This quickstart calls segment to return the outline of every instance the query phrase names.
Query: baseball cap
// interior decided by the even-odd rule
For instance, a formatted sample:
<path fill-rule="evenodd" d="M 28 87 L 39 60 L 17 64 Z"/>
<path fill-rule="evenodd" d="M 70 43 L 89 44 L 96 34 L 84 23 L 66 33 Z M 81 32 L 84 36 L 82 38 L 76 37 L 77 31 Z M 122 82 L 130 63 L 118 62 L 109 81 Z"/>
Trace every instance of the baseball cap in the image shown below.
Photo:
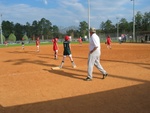
<path fill-rule="evenodd" d="M 91 32 L 95 33 L 96 31 L 96 30 L 93 26 L 91 29 L 90 27 L 90 32 Z"/>
<path fill-rule="evenodd" d="M 69 40 L 69 36 L 65 36 L 65 40 L 68 41 Z"/>

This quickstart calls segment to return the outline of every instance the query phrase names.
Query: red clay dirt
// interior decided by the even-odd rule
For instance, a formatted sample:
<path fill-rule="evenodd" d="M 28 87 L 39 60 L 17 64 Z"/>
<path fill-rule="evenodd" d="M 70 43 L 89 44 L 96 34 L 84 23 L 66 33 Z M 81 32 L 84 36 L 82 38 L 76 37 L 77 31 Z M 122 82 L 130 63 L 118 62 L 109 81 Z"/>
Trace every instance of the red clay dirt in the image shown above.
<path fill-rule="evenodd" d="M 35 46 L 25 46 L 25 50 L 22 50 L 21 47 L 6 47 L 0 49 L 0 113 L 149 113 L 150 111 L 150 44 L 138 44 L 122 43 L 124 44 L 113 43 L 111 50 L 107 49 L 105 44 L 101 44 L 101 49 L 102 53 L 101 58 L 101 63 L 104 68 L 109 74 L 107 78 L 103 80 L 102 78 L 102 74 L 94 67 L 93 75 L 94 77 L 92 81 L 84 81 L 87 75 L 87 66 L 88 48 L 88 44 L 83 44 L 81 47 L 77 44 L 72 44 L 72 54 L 75 62 L 78 68 L 72 68 L 68 57 L 66 59 L 63 69 L 59 70 L 51 70 L 51 67 L 59 66 L 61 62 L 63 50 L 62 45 L 59 45 L 59 60 L 54 60 L 52 45 L 45 45 L 40 47 L 40 52 L 37 54 Z"/>

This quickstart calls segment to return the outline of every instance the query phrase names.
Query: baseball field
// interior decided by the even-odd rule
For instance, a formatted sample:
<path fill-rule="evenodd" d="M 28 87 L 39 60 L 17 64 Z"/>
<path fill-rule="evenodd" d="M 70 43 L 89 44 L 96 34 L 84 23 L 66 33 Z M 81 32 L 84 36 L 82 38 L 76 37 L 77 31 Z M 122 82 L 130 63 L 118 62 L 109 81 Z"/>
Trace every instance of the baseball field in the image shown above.
<path fill-rule="evenodd" d="M 22 50 L 21 45 L 16 47 L 8 47 L 0 48 L 0 113 L 149 113 L 150 111 L 150 44 L 129 43 L 125 43 L 121 44 L 115 43 L 112 44 L 112 49 L 107 49 L 106 45 L 102 43 L 101 46 L 101 63 L 104 69 L 108 72 L 108 76 L 104 79 L 102 79 L 102 75 L 94 66 L 93 75 L 93 81 L 84 81 L 87 75 L 88 44 L 83 44 L 81 47 L 77 44 L 71 44 L 72 53 L 74 61 L 77 66 L 76 68 L 72 68 L 71 63 L 67 57 L 65 63 L 63 69 L 57 70 L 53 70 L 50 68 L 60 65 L 62 58 L 63 50 L 62 45 L 59 45 L 59 53 L 58 60 L 54 60 L 54 53 L 52 49 L 52 45 L 44 45 L 40 46 L 40 52 L 36 52 L 36 46 L 25 46 L 25 50 Z"/>

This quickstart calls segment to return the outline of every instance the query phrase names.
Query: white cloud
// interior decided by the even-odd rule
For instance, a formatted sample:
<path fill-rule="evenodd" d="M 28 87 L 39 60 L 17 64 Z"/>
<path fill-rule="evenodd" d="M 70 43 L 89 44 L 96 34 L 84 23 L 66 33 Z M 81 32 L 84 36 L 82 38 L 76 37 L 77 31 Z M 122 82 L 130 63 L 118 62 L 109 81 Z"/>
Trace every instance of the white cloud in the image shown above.
<path fill-rule="evenodd" d="M 45 2 L 43 3 L 47 5 L 48 3 L 48 1 L 46 0 L 42 0 Z"/>
<path fill-rule="evenodd" d="M 11 21 L 15 23 L 17 22 L 23 24 L 27 22 L 31 23 L 35 20 L 40 20 L 41 18 L 45 18 L 51 21 L 53 25 L 62 26 L 79 25 L 79 22 L 83 21 L 87 21 L 88 23 L 88 0 L 85 1 L 81 0 L 57 0 L 53 1 L 43 0 L 36 0 L 37 3 L 43 1 L 46 6 L 44 5 L 39 7 L 34 4 L 34 6 L 31 4 L 25 4 L 5 5 L 1 3 L 0 4 L 0 11 L 3 15 L 3 20 L 7 20 Z M 91 20 L 91 25 L 94 27 L 99 27 L 100 24 L 103 20 L 104 22 L 108 19 L 109 19 L 115 23 L 117 22 L 117 17 L 121 18 L 125 18 L 130 21 L 132 20 L 132 2 L 129 0 L 104 0 L 90 0 L 91 12 L 90 18 Z M 140 8 L 141 12 L 145 12 L 150 10 L 148 4 L 147 7 L 142 7 Z M 136 0 L 136 8 L 139 4 L 140 7 L 142 1 L 140 0 Z"/>

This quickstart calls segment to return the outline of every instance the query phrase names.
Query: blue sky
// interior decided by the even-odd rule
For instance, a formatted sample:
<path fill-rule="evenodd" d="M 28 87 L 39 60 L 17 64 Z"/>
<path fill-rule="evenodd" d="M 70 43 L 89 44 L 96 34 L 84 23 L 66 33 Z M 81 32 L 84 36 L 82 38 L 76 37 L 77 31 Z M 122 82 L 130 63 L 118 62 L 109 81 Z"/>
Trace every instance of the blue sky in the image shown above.
<path fill-rule="evenodd" d="M 31 25 L 34 20 L 35 20 L 39 21 L 41 18 L 45 18 L 49 20 L 53 24 L 51 25 L 56 25 L 60 27 L 79 26 L 79 22 L 85 21 L 88 22 L 88 0 L 0 0 L 0 14 L 2 14 L 2 20 L 7 20 L 15 23 L 26 24 L 28 21 Z M 99 28 L 100 24 L 103 20 L 104 23 L 107 19 L 109 19 L 115 24 L 117 21 L 117 16 L 120 20 L 122 18 L 126 18 L 128 22 L 129 21 L 132 21 L 133 15 L 133 1 L 129 0 L 89 0 L 90 2 L 90 24 L 92 27 Z M 143 14 L 146 12 L 150 12 L 150 0 L 135 0 L 135 14 L 138 10 L 139 11 Z"/>

